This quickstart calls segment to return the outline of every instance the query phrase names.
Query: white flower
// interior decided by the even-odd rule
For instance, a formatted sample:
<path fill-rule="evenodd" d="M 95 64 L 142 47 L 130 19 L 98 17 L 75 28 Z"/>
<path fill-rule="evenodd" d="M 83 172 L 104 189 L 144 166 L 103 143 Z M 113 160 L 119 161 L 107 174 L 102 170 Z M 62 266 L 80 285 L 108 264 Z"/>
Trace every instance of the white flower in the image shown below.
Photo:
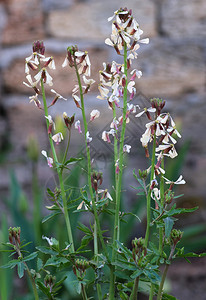
<path fill-rule="evenodd" d="M 135 82 L 134 81 L 130 81 L 127 86 L 127 88 L 129 92 L 129 93 L 133 93 L 134 89 L 136 92 L 135 86 L 134 88 Z"/>
<path fill-rule="evenodd" d="M 168 144 L 164 145 L 160 145 L 160 146 L 156 148 L 156 152 L 161 151 L 163 151 L 163 155 L 168 156 L 171 158 L 175 158 L 178 155 L 175 148 L 173 144 Z"/>
<path fill-rule="evenodd" d="M 46 115 L 45 118 L 49 121 L 49 125 L 50 123 L 53 127 L 55 131 L 55 124 L 51 116 L 52 115 L 48 115 L 48 118 Z"/>
<path fill-rule="evenodd" d="M 175 181 L 171 181 L 163 176 L 163 177 L 166 181 L 164 182 L 167 184 L 175 184 L 179 185 L 182 184 L 186 184 L 186 181 L 184 180 L 182 175 L 180 175 L 178 179 Z"/>
<path fill-rule="evenodd" d="M 42 239 L 48 240 L 47 241 L 50 246 L 53 246 L 53 238 L 51 238 L 53 237 L 49 238 L 45 236 L 42 236 Z"/>
<path fill-rule="evenodd" d="M 82 107 L 80 105 L 80 103 L 81 101 L 79 97 L 74 93 L 73 92 L 72 96 L 75 103 L 78 108 Z"/>
<path fill-rule="evenodd" d="M 88 211 L 88 207 L 87 204 L 83 201 L 78 205 L 77 210 L 79 210 L 83 208 L 83 204 L 86 211 L 87 209 Z"/>
<path fill-rule="evenodd" d="M 80 120 L 77 120 L 75 123 L 75 129 L 78 129 L 78 131 L 81 135 L 82 132 L 81 127 Z"/>
<path fill-rule="evenodd" d="M 93 78 L 87 79 L 85 75 L 83 77 L 83 80 L 85 84 L 90 86 L 95 83 L 95 80 L 91 79 Z"/>
<path fill-rule="evenodd" d="M 55 94 L 58 99 L 62 99 L 66 101 L 68 100 L 59 94 L 53 89 L 51 89 L 51 92 Z"/>
<path fill-rule="evenodd" d="M 25 82 L 23 82 L 23 84 L 30 88 L 32 88 L 37 92 L 38 91 L 37 87 L 36 87 L 38 82 L 36 80 L 34 83 L 30 74 L 29 73 L 26 77 L 27 81 L 28 79 L 29 84 Z"/>
<path fill-rule="evenodd" d="M 62 133 L 60 132 L 52 136 L 53 141 L 57 144 L 58 144 L 64 139 Z"/>
<path fill-rule="evenodd" d="M 156 110 L 156 108 L 149 107 L 151 108 L 146 109 L 148 108 L 144 108 L 144 110 L 136 115 L 135 116 L 135 117 L 139 117 L 143 115 L 145 112 L 147 115 L 148 116 L 148 112 L 155 112 Z M 150 119 L 151 121 L 151 118 L 147 117 Z"/>
<path fill-rule="evenodd" d="M 75 51 L 75 56 L 79 59 L 84 58 L 82 62 L 80 64 L 80 68 L 78 70 L 79 74 L 85 74 L 86 76 L 90 76 L 91 74 L 91 64 L 88 54 L 88 53 L 86 50 L 85 52 L 77 51 L 76 53 Z"/>
<path fill-rule="evenodd" d="M 98 194 L 103 194 L 102 197 L 103 198 L 107 198 L 111 201 L 113 201 L 113 199 L 107 189 L 103 190 L 104 189 L 98 189 Z"/>
<path fill-rule="evenodd" d="M 125 144 L 123 147 L 123 152 L 125 152 L 130 153 L 131 147 L 130 145 Z"/>
<path fill-rule="evenodd" d="M 96 97 L 99 99 L 105 100 L 103 99 L 108 98 L 109 91 L 110 90 L 106 88 L 102 85 L 99 85 L 98 87 L 100 94 L 101 95 Z"/>
<path fill-rule="evenodd" d="M 149 128 L 151 127 L 147 128 L 145 132 L 140 139 L 141 142 L 143 147 L 147 147 L 147 146 L 150 141 L 152 137 L 151 136 L 151 128 Z"/>
<path fill-rule="evenodd" d="M 159 189 L 155 187 L 155 188 L 152 189 L 152 191 L 151 195 L 152 199 L 156 201 L 156 200 L 160 200 L 161 196 L 160 195 L 160 190 Z"/>
<path fill-rule="evenodd" d="M 135 70 L 132 70 L 130 74 L 133 75 L 130 80 L 132 81 L 133 80 L 137 77 L 137 78 L 141 78 L 142 74 L 142 72 L 138 70 L 134 69 Z"/>
<path fill-rule="evenodd" d="M 55 69 L 56 69 L 55 63 L 53 57 L 47 57 L 43 58 L 40 60 L 46 62 L 46 66 L 50 67 L 49 68 L 54 70 Z"/>
<path fill-rule="evenodd" d="M 95 110 L 97 109 L 93 110 L 92 111 L 90 114 L 90 121 L 92 121 L 100 116 L 100 114 L 99 110 Z"/>
<path fill-rule="evenodd" d="M 51 169 L 53 166 L 53 159 L 52 158 L 47 156 L 47 152 L 44 150 L 41 151 L 41 152 L 43 156 L 45 156 L 47 160 L 48 165 Z"/>
<path fill-rule="evenodd" d="M 42 81 L 50 86 L 54 85 L 53 84 L 52 80 L 53 80 L 52 76 L 50 76 L 47 70 L 45 69 L 47 68 L 42 68 L 34 77 L 37 81 L 38 82 L 42 79 L 44 80 Z"/>
<path fill-rule="evenodd" d="M 68 60 L 67 56 L 62 64 L 63 69 L 65 67 L 69 64 Z"/>
<path fill-rule="evenodd" d="M 87 146 L 88 145 L 89 147 L 89 143 L 92 141 L 92 137 L 90 137 L 90 134 L 88 130 L 86 133 Z"/>

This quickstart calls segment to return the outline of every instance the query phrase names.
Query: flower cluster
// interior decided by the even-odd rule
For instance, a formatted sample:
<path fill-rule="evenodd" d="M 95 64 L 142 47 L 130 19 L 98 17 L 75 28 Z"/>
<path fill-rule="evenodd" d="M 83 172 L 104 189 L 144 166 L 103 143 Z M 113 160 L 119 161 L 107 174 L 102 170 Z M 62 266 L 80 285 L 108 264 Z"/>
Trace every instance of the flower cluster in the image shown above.
<path fill-rule="evenodd" d="M 128 57 L 129 59 L 133 59 L 137 57 L 137 55 L 136 51 L 139 47 L 139 43 L 148 43 L 150 39 L 142 39 L 141 41 L 140 36 L 141 36 L 143 32 L 140 28 L 138 23 L 132 15 L 132 11 L 127 9 L 128 8 L 120 8 L 119 10 L 115 11 L 113 16 L 109 18 L 108 17 L 108 21 L 115 19 L 113 22 L 112 26 L 112 30 L 111 39 L 107 38 L 104 42 L 108 45 L 113 46 L 117 53 L 118 54 L 120 54 L 124 46 L 124 42 L 126 43 L 129 50 L 129 54 Z"/>
<path fill-rule="evenodd" d="M 149 157 L 149 152 L 148 145 L 151 141 L 155 143 L 155 154 L 157 158 L 157 161 L 154 167 L 154 176 L 150 183 L 150 189 L 152 192 L 151 197 L 156 201 L 160 200 L 160 191 L 158 188 L 158 183 L 155 176 L 161 175 L 165 181 L 166 184 L 171 184 L 165 196 L 165 200 L 168 196 L 168 191 L 170 200 L 171 200 L 171 192 L 174 184 L 184 184 L 186 183 L 181 174 L 177 181 L 171 181 L 164 177 L 162 174 L 165 174 L 165 170 L 161 166 L 164 157 L 175 158 L 178 154 L 174 146 L 177 142 L 176 138 L 182 138 L 179 132 L 177 129 L 174 121 L 169 113 L 162 112 L 166 102 L 161 99 L 155 98 L 151 100 L 151 108 L 145 108 L 135 116 L 140 117 L 145 113 L 149 121 L 146 125 L 146 130 L 143 134 L 140 140 L 145 150 L 146 157 Z M 170 201 L 167 198 L 166 202 Z M 151 167 L 147 170 L 150 171 Z M 153 113 L 154 119 L 152 116 Z"/>
<path fill-rule="evenodd" d="M 140 48 L 139 43 L 148 43 L 150 39 L 139 40 L 143 32 L 139 27 L 139 25 L 132 15 L 132 11 L 130 10 L 120 8 L 112 17 L 107 20 L 110 21 L 115 19 L 112 24 L 112 30 L 111 39 L 107 38 L 105 41 L 106 44 L 113 47 L 120 56 L 123 51 L 124 61 L 123 65 L 114 61 L 111 63 L 103 63 L 103 69 L 100 73 L 100 80 L 99 89 L 100 95 L 96 98 L 108 100 L 109 109 L 119 108 L 122 110 L 122 114 L 118 118 L 115 116 L 110 126 L 110 130 L 102 132 L 102 139 L 111 144 L 111 136 L 118 138 L 118 131 L 124 121 L 126 125 L 129 121 L 129 115 L 132 113 L 136 113 L 137 106 L 130 103 L 133 99 L 136 93 L 135 82 L 135 78 L 141 78 L 142 74 L 141 70 L 134 69 L 130 72 L 130 76 L 128 76 L 128 70 L 130 69 L 132 62 L 137 56 L 136 51 Z M 123 152 L 130 152 L 130 145 L 124 145 Z M 121 107 L 121 99 L 123 99 L 123 107 Z"/>
<path fill-rule="evenodd" d="M 33 51 L 31 55 L 25 59 L 25 68 L 26 78 L 28 82 L 23 82 L 24 85 L 28 87 L 33 89 L 36 94 L 30 97 L 29 96 L 30 102 L 34 102 L 38 109 L 43 109 L 41 106 L 41 102 L 38 97 L 42 97 L 44 104 L 45 116 L 47 120 L 48 128 L 48 134 L 57 145 L 63 140 L 63 136 L 61 132 L 56 133 L 52 135 L 53 130 L 55 130 L 55 124 L 51 117 L 46 111 L 50 107 L 54 105 L 59 99 L 68 100 L 62 96 L 53 89 L 52 88 L 50 92 L 54 94 L 54 98 L 51 103 L 48 107 L 46 101 L 43 97 L 42 87 L 44 87 L 44 85 L 48 85 L 50 88 L 53 84 L 53 80 L 52 76 L 48 73 L 48 68 L 54 70 L 56 69 L 54 59 L 52 56 L 48 57 L 44 56 L 45 51 L 45 47 L 42 41 L 37 41 L 33 43 Z M 42 153 L 47 159 L 49 167 L 53 167 L 53 158 L 48 157 L 46 151 L 43 150 Z"/>

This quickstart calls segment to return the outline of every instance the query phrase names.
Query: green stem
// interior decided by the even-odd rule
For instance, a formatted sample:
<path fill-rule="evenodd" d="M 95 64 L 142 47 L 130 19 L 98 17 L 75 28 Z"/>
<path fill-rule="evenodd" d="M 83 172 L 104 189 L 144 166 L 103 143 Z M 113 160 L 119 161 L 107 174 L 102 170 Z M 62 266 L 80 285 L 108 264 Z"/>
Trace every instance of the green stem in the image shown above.
<path fill-rule="evenodd" d="M 160 284 L 157 297 L 157 300 L 161 300 L 162 298 L 164 283 L 167 275 L 168 269 L 170 265 L 170 263 L 167 263 L 164 270 Z M 169 262 L 171 262 L 175 249 L 175 246 L 173 245 L 171 250 L 170 255 L 168 259 Z"/>
<path fill-rule="evenodd" d="M 139 278 L 138 276 L 137 278 L 135 278 L 133 286 L 133 289 L 131 294 L 129 300 L 137 300 L 138 299 L 137 294 L 138 292 Z"/>
<path fill-rule="evenodd" d="M 162 296 L 164 284 L 168 270 L 169 266 L 169 265 L 168 263 L 165 267 L 162 277 L 159 288 L 157 298 L 157 300 L 161 300 L 162 298 Z"/>
<path fill-rule="evenodd" d="M 161 205 L 161 209 L 163 209 L 164 203 L 164 179 L 162 175 L 161 174 L 160 185 L 160 193 Z M 160 257 L 162 256 L 163 248 L 163 228 L 160 228 L 159 231 L 159 247 Z M 164 169 L 164 158 L 162 159 L 161 168 Z"/>
<path fill-rule="evenodd" d="M 70 245 L 71 244 L 70 248 L 69 248 L 71 252 L 74 252 L 74 245 L 71 227 L 68 211 L 67 207 L 67 203 L 66 194 L 63 182 L 62 173 L 62 172 L 58 165 L 58 160 L 55 149 L 51 134 L 49 134 L 49 139 L 50 145 L 52 152 L 54 160 L 57 164 L 57 170 L 61 192 L 63 204 L 64 214 L 69 241 Z M 41 85 L 43 102 L 44 106 L 45 116 L 48 117 L 48 110 L 46 100 L 44 85 L 42 78 L 41 80 Z M 47 118 L 46 120 L 47 128 L 47 130 L 49 126 L 49 122 Z"/>
<path fill-rule="evenodd" d="M 40 191 L 39 187 L 37 171 L 37 166 L 36 162 L 32 162 L 32 190 L 34 206 L 33 209 L 33 220 L 35 236 L 36 244 L 40 244 L 42 236 L 41 231 L 41 204 L 40 199 L 41 199 L 40 195 Z"/>
<path fill-rule="evenodd" d="M 87 300 L 88 299 L 87 296 L 86 292 L 85 287 L 82 283 L 81 286 L 81 291 L 83 300 Z"/>
<path fill-rule="evenodd" d="M 124 72 L 126 80 L 123 96 L 123 120 L 121 133 L 119 149 L 119 172 L 116 177 L 115 175 L 116 181 L 116 200 L 114 228 L 113 237 L 112 263 L 116 260 L 116 252 L 115 247 L 116 241 L 119 241 L 120 235 L 120 223 L 119 214 L 120 210 L 121 192 L 122 183 L 123 165 L 123 150 L 125 134 L 126 127 L 126 123 L 127 101 L 127 86 L 128 82 L 127 77 L 127 45 L 124 41 Z M 110 284 L 109 299 L 112 300 L 114 299 L 115 287 L 115 277 L 114 273 L 115 271 L 115 267 L 111 268 L 110 279 Z M 117 150 L 114 149 L 115 153 L 116 156 Z"/>
<path fill-rule="evenodd" d="M 149 186 L 149 189 L 147 197 L 147 224 L 145 238 L 145 247 L 149 246 L 148 245 L 150 231 L 151 215 L 151 190 Z M 153 147 L 152 158 L 151 172 L 150 181 L 150 185 L 154 178 L 155 160 L 156 141 L 156 133 L 154 133 Z"/>
<path fill-rule="evenodd" d="M 84 135 L 86 148 L 87 158 L 87 167 L 88 183 L 90 195 L 92 201 L 92 205 L 94 213 L 94 217 L 96 222 L 97 229 L 97 233 L 100 239 L 101 244 L 108 262 L 110 261 L 109 257 L 107 253 L 106 247 L 104 241 L 101 229 L 95 201 L 93 193 L 93 190 L 91 182 L 91 164 L 90 149 L 88 145 L 87 144 L 87 139 L 86 135 L 88 131 L 88 129 L 85 111 L 84 101 L 83 92 L 80 76 L 77 66 L 76 61 L 75 61 L 74 65 L 78 82 L 80 94 L 81 107 L 83 120 L 84 126 Z"/>
<path fill-rule="evenodd" d="M 150 295 L 149 296 L 149 300 L 153 300 L 154 290 L 154 284 L 151 284 Z"/>
<path fill-rule="evenodd" d="M 71 131 L 69 128 L 69 135 L 66 149 L 64 155 L 62 163 L 63 166 L 66 160 L 67 155 L 70 143 L 71 135 Z M 63 169 L 62 170 L 63 172 Z"/>
<path fill-rule="evenodd" d="M 26 263 L 24 261 L 24 264 L 26 267 L 27 272 L 31 283 L 32 285 L 34 295 L 35 299 L 35 300 L 39 300 L 39 298 L 36 286 L 35 281 L 32 276 L 30 271 Z"/>
<path fill-rule="evenodd" d="M 99 257 L 98 256 L 98 243 L 97 228 L 96 220 L 94 220 L 94 251 L 95 259 L 97 263 L 98 266 Z M 98 283 L 96 284 L 98 299 L 101 300 L 102 298 L 101 285 Z M 98 200 L 98 195 L 96 192 L 96 203 Z"/>

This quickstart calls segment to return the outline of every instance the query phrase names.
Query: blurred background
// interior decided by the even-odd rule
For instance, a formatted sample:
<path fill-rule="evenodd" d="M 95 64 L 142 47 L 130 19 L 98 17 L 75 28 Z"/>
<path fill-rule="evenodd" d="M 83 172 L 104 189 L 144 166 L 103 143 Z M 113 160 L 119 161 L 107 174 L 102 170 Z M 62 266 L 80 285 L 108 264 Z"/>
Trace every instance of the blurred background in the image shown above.
<path fill-rule="evenodd" d="M 144 33 L 143 38 L 150 37 L 150 44 L 140 46 L 137 60 L 133 66 L 142 71 L 144 75 L 137 82 L 137 95 L 133 102 L 143 107 L 148 106 L 150 98 L 157 97 L 166 99 L 166 110 L 171 113 L 182 135 L 177 147 L 179 157 L 168 166 L 168 176 L 175 181 L 181 173 L 188 183 L 176 191 L 184 197 L 178 199 L 178 205 L 189 208 L 199 206 L 199 210 L 191 215 L 182 217 L 178 223 L 179 228 L 185 227 L 184 243 L 187 250 L 199 252 L 206 250 L 206 140 L 205 127 L 206 103 L 205 99 L 206 87 L 206 2 L 202 0 L 143 0 L 111 0 L 2 0 L 0 4 L 0 206 L 1 240 L 6 240 L 7 226 L 26 226 L 25 238 L 30 240 L 34 239 L 36 243 L 41 242 L 42 225 L 38 223 L 44 213 L 43 206 L 50 204 L 45 192 L 45 187 L 54 186 L 55 178 L 41 154 L 41 150 L 49 150 L 45 122 L 42 112 L 29 102 L 29 96 L 33 95 L 33 91 L 22 84 L 25 80 L 24 64 L 25 58 L 31 54 L 33 40 L 44 40 L 46 48 L 46 56 L 53 54 L 57 69 L 52 73 L 55 90 L 69 101 L 60 101 L 50 109 L 50 114 L 55 118 L 60 129 L 64 130 L 60 118 L 64 110 L 70 117 L 74 112 L 76 120 L 80 118 L 80 114 L 71 97 L 71 91 L 76 83 L 73 72 L 68 68 L 62 69 L 67 46 L 78 44 L 79 50 L 88 50 L 92 66 L 92 77 L 97 83 L 85 99 L 88 113 L 93 109 L 99 109 L 102 115 L 89 128 L 93 136 L 92 153 L 99 171 L 108 172 L 112 157 L 112 150 L 100 140 L 102 131 L 109 128 L 112 115 L 104 101 L 95 98 L 98 94 L 99 70 L 103 68 L 101 63 L 119 59 L 112 48 L 104 44 L 104 40 L 111 34 L 111 24 L 106 21 L 118 8 L 127 6 L 132 9 L 134 15 Z M 180 261 L 170 268 L 168 287 L 178 299 L 205 299 L 206 274 L 203 267 L 206 262 L 203 258 L 190 265 Z M 140 137 L 144 131 L 144 122 L 135 118 L 131 123 L 127 133 L 128 141 L 132 146 L 124 183 L 127 194 L 126 200 L 134 207 L 135 212 L 144 219 L 144 204 L 137 202 L 134 191 L 129 187 L 137 184 L 132 176 L 132 168 L 143 169 L 148 166 L 139 142 Z M 71 155 L 78 153 L 84 156 L 83 138 L 73 129 L 70 151 Z M 74 170 L 68 184 L 78 186 L 82 166 Z M 132 235 L 137 233 L 131 222 L 129 229 Z M 144 222 L 137 230 L 139 235 L 144 231 Z M 4 282 L 0 290 L 3 298 L 2 288 L 9 295 Z M 104 180 L 105 188 L 112 184 L 109 180 Z M 52 225 L 45 228 L 50 236 Z M 1 263 L 6 261 L 6 256 L 1 256 Z M 52 101 L 52 94 L 48 92 L 48 99 Z"/>

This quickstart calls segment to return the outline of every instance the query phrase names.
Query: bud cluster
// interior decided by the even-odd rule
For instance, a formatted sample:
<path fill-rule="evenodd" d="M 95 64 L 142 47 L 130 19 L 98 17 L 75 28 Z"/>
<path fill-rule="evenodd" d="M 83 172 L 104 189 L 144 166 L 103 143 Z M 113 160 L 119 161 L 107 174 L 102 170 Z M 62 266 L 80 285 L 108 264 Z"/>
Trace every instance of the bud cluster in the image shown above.
<path fill-rule="evenodd" d="M 9 242 L 14 245 L 17 246 L 19 246 L 21 243 L 20 239 L 21 229 L 20 227 L 10 227 L 9 230 Z"/>
<path fill-rule="evenodd" d="M 174 229 L 171 231 L 170 238 L 170 244 L 174 246 L 174 248 L 181 239 L 183 235 L 183 232 L 180 230 Z"/>
<path fill-rule="evenodd" d="M 44 282 L 45 286 L 50 288 L 50 292 L 51 292 L 56 280 L 56 277 L 51 275 L 47 274 L 44 279 Z"/>
<path fill-rule="evenodd" d="M 145 256 L 146 256 L 147 252 L 147 248 L 145 246 L 145 240 L 142 238 L 134 238 L 136 239 L 132 240 L 132 253 L 134 261 L 137 263 L 139 262 L 139 260 Z"/>
<path fill-rule="evenodd" d="M 91 174 L 91 180 L 92 186 L 94 189 L 97 194 L 98 188 L 102 183 L 103 181 L 102 173 L 94 172 Z"/>
<path fill-rule="evenodd" d="M 89 262 L 87 260 L 83 259 L 78 259 L 75 262 L 74 266 L 73 264 L 73 270 L 74 274 L 78 277 L 79 280 L 83 280 L 84 276 L 86 275 L 86 271 L 90 266 Z"/>

